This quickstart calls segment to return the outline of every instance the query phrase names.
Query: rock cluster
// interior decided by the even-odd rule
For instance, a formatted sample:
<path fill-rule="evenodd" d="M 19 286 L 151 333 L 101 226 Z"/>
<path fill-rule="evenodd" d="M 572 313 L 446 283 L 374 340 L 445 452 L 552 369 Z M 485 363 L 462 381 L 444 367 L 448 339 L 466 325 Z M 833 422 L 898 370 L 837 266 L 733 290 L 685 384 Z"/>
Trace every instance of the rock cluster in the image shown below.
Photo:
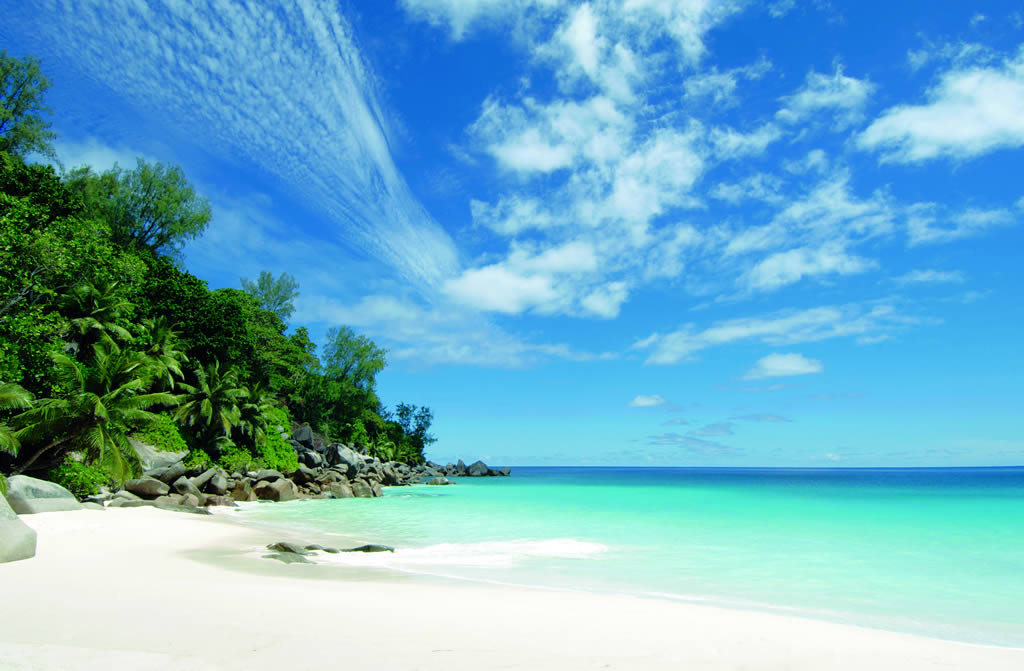
<path fill-rule="evenodd" d="M 113 507 L 154 506 L 170 510 L 205 513 L 208 506 L 235 506 L 238 501 L 287 501 L 299 499 L 348 498 L 369 498 L 381 496 L 383 487 L 425 483 L 442 485 L 453 484 L 449 477 L 492 476 L 508 476 L 510 468 L 494 469 L 479 461 L 467 466 L 461 461 L 443 466 L 432 462 L 415 466 L 393 461 L 387 462 L 362 454 L 349 445 L 326 441 L 304 425 L 296 425 L 289 436 L 282 426 L 277 428 L 294 449 L 300 463 L 296 470 L 285 474 L 272 469 L 229 473 L 220 468 L 188 468 L 182 461 L 187 453 L 154 453 L 145 460 L 150 466 L 141 477 L 128 481 L 120 491 L 102 490 L 99 494 L 88 497 L 86 501 Z"/>
<path fill-rule="evenodd" d="M 467 466 L 461 459 L 455 464 L 449 463 L 443 466 L 430 461 L 423 467 L 428 477 L 474 477 L 497 476 L 510 476 L 510 467 L 494 468 L 489 467 L 483 462 L 479 460 Z"/>
<path fill-rule="evenodd" d="M 377 544 L 368 544 L 350 548 L 340 549 L 332 547 L 325 547 L 318 544 L 303 544 L 290 541 L 279 541 L 266 546 L 271 553 L 263 556 L 263 558 L 274 559 L 286 563 L 314 563 L 305 558 L 314 555 L 318 551 L 334 554 L 345 552 L 360 552 L 365 553 L 388 552 L 394 553 L 395 547 Z"/>

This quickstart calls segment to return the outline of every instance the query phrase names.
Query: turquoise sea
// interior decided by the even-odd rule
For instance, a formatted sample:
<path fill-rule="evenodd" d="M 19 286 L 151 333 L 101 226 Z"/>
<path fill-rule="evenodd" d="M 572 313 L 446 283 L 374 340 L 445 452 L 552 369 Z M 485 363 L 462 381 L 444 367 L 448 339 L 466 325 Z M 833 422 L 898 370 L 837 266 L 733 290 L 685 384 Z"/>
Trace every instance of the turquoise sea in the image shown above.
<path fill-rule="evenodd" d="M 461 478 L 456 486 L 388 488 L 383 499 L 302 501 L 283 504 L 246 504 L 237 516 L 248 523 L 288 528 L 291 533 L 318 543 L 373 542 L 397 546 L 396 554 L 345 554 L 317 560 L 457 578 L 575 590 L 624 593 L 779 612 L 976 643 L 1024 647 L 1024 468 L 877 469 L 521 468 L 507 478 Z"/>

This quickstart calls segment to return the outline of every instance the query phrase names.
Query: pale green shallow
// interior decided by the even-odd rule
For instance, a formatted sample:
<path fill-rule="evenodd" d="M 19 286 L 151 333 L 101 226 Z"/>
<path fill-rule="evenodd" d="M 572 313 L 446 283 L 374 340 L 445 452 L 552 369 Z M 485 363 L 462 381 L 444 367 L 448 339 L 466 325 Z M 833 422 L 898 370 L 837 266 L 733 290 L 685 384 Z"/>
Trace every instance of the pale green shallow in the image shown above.
<path fill-rule="evenodd" d="M 390 488 L 383 499 L 248 505 L 238 516 L 254 524 L 284 526 L 314 542 L 349 539 L 390 544 L 400 549 L 394 555 L 330 558 L 335 561 L 462 578 L 572 589 L 621 592 L 770 610 L 971 642 L 1024 647 L 1024 469 L 674 469 L 516 468 L 510 478 L 462 478 L 455 487 Z"/>

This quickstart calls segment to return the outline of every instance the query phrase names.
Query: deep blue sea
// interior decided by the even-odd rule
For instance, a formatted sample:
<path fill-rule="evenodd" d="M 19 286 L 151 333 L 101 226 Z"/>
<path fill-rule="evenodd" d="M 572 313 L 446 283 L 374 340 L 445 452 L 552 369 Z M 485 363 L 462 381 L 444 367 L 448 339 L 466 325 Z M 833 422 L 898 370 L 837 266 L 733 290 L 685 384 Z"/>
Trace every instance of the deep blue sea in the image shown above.
<path fill-rule="evenodd" d="M 292 533 L 320 543 L 375 542 L 397 546 L 394 555 L 341 554 L 328 560 L 464 579 L 590 591 L 624 593 L 786 613 L 969 642 L 1024 647 L 1024 468 L 886 469 L 520 468 L 507 478 L 460 478 L 456 486 L 387 488 L 383 499 L 325 500 L 246 505 L 237 515 L 248 523 L 288 528 Z"/>

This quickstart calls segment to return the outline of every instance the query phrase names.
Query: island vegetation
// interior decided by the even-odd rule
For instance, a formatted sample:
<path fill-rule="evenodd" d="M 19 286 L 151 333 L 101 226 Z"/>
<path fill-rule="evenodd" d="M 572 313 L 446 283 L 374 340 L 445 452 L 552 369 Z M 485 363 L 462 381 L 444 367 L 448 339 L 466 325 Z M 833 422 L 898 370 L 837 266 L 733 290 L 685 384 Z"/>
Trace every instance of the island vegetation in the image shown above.
<path fill-rule="evenodd" d="M 288 328 L 300 286 L 290 274 L 262 271 L 256 280 L 240 278 L 241 289 L 211 289 L 183 267 L 183 245 L 204 233 L 212 218 L 210 203 L 194 189 L 178 166 L 139 159 L 136 165 L 99 172 L 86 165 L 67 170 L 31 160 L 36 157 L 56 159 L 44 95 L 49 85 L 36 59 L 14 57 L 0 51 L 0 488 L 5 474 L 30 474 L 51 479 L 81 494 L 104 484 L 122 483 L 139 473 L 139 460 L 129 441 L 133 438 L 166 450 L 187 450 L 189 466 L 218 465 L 230 472 L 263 468 L 292 471 L 299 463 L 286 438 L 294 423 L 304 423 L 328 439 L 353 444 L 368 455 L 409 464 L 424 463 L 424 448 L 433 442 L 431 409 L 401 402 L 389 410 L 377 395 L 376 378 L 386 365 L 387 351 L 348 327 L 331 328 L 319 348 L 304 327 Z"/>

